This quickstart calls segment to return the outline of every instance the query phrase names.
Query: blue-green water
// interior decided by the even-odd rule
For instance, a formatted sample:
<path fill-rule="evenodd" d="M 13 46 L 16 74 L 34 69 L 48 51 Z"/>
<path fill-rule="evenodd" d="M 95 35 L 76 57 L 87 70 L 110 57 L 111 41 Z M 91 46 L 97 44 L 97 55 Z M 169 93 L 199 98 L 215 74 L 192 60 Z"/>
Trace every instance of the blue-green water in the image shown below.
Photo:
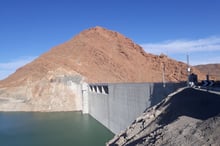
<path fill-rule="evenodd" d="M 52 113 L 30 112 L 0 112 L 0 145 L 3 146 L 104 146 L 107 141 L 111 139 L 114 135 L 107 129 L 93 118 L 89 115 L 83 115 L 79 112 L 58 112 Z"/>

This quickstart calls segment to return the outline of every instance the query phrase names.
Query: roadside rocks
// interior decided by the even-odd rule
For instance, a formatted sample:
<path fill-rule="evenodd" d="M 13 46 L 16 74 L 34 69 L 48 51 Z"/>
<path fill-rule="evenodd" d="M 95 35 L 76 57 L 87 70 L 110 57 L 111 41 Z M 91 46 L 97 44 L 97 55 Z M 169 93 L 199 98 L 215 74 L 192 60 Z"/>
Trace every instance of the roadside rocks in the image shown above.
<path fill-rule="evenodd" d="M 218 146 L 220 142 L 219 136 L 220 130 L 220 95 L 194 89 L 190 88 L 184 88 L 172 94 L 171 94 L 161 102 L 154 106 L 148 109 L 139 117 L 134 121 L 130 127 L 120 134 L 115 136 L 112 140 L 107 143 L 108 146 L 154 146 L 163 145 L 174 146 L 178 145 L 183 146 L 189 146 L 193 145 L 197 146 L 204 145 L 211 145 Z"/>

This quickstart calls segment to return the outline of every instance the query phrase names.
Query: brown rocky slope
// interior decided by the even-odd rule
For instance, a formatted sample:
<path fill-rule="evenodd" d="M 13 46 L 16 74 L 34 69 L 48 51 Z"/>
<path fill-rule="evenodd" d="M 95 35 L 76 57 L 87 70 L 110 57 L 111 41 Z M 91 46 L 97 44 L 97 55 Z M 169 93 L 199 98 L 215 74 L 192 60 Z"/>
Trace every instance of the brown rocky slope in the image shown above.
<path fill-rule="evenodd" d="M 206 64 L 204 65 L 200 65 L 194 66 L 195 68 L 199 70 L 203 73 L 208 75 L 209 74 L 211 79 L 215 80 L 219 80 L 220 82 L 220 64 Z"/>
<path fill-rule="evenodd" d="M 219 137 L 220 127 L 220 96 L 218 92 L 218 94 L 191 88 L 186 88 L 184 89 L 180 89 L 178 92 L 170 94 L 169 96 L 162 101 L 156 105 L 148 109 L 139 117 L 124 131 L 120 134 L 115 136 L 107 145 L 112 146 L 174 146 L 178 145 L 183 146 L 193 146 L 191 145 L 199 146 L 203 145 L 206 146 L 208 145 L 219 146 L 220 141 Z"/>
<path fill-rule="evenodd" d="M 119 33 L 100 27 L 95 27 L 84 31 L 77 35 L 72 39 L 60 45 L 55 47 L 32 62 L 20 68 L 13 74 L 4 80 L 0 81 L 0 100 L 4 101 L 1 106 L 0 110 L 46 110 L 81 110 L 80 85 L 84 81 L 89 82 L 162 82 L 162 69 L 164 63 L 165 69 L 165 81 L 181 81 L 186 80 L 186 64 L 171 59 L 164 55 L 159 56 L 146 53 L 141 47 Z M 194 72 L 198 74 L 200 78 L 204 76 L 195 69 Z M 11 107 L 8 109 L 4 109 L 7 107 Z"/>

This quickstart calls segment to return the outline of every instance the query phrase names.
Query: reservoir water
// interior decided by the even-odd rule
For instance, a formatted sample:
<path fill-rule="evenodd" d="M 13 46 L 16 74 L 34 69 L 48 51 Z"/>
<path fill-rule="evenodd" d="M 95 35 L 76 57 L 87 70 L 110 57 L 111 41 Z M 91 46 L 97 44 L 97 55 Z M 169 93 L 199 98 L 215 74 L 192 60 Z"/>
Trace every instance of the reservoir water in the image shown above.
<path fill-rule="evenodd" d="M 0 112 L 0 145 L 3 146 L 104 146 L 107 141 L 113 138 L 114 134 L 112 133 L 106 128 L 89 115 L 84 115 L 79 112 L 55 112 L 51 113 L 33 112 Z"/>

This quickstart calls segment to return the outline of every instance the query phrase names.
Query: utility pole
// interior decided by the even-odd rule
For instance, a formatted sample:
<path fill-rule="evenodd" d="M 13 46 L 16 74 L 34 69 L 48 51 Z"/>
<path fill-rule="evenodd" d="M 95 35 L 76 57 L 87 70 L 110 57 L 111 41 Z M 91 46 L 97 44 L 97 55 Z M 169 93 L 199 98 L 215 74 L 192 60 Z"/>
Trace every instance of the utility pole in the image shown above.
<path fill-rule="evenodd" d="M 162 66 L 162 75 L 163 85 L 164 89 L 166 86 L 165 82 L 166 84 L 165 77 L 165 63 L 163 61 Z"/>
<path fill-rule="evenodd" d="M 189 54 L 187 52 L 187 86 L 189 86 L 189 77 L 191 69 L 190 70 L 189 61 Z"/>

